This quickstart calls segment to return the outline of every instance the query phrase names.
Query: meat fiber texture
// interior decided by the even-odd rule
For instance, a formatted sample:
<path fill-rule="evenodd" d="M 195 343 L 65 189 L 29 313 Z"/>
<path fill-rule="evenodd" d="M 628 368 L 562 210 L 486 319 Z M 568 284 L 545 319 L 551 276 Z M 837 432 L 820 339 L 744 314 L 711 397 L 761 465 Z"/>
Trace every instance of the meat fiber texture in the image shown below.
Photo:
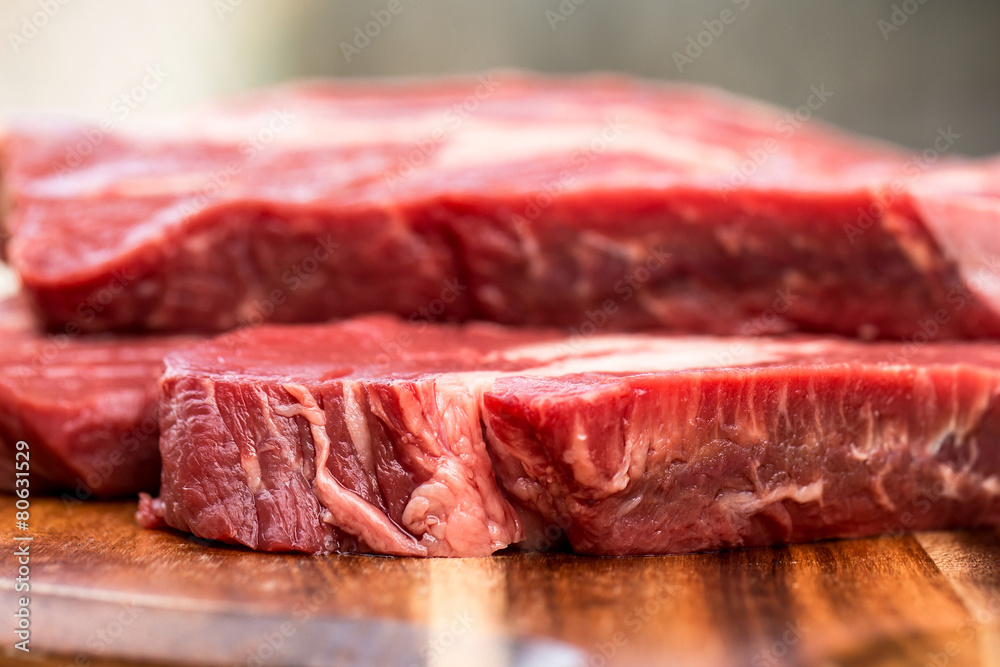
<path fill-rule="evenodd" d="M 567 544 L 577 553 L 609 555 L 678 553 L 936 528 L 1000 524 L 1000 346 L 972 342 L 930 344 L 866 343 L 824 338 L 738 338 L 621 334 L 575 337 L 539 330 L 403 323 L 384 315 L 326 325 L 268 326 L 227 335 L 166 357 L 161 418 L 162 496 L 140 500 L 140 520 L 149 527 L 168 525 L 207 538 L 269 551 L 358 552 L 419 556 L 482 556 L 513 544 L 537 550 Z"/>
<path fill-rule="evenodd" d="M 308 82 L 258 92 L 177 118 L 114 132 L 52 120 L 14 121 L 8 131 L 3 165 L 10 257 L 30 298 L 55 330 L 77 320 L 88 330 L 225 330 L 246 324 L 312 322 L 382 310 L 406 317 L 558 326 L 588 334 L 599 328 L 744 335 L 826 331 L 865 338 L 964 339 L 1000 336 L 1000 161 L 944 160 L 953 150 L 956 135 L 945 127 L 919 155 L 802 120 L 789 112 L 709 89 L 655 84 L 614 77 L 550 78 L 496 72 L 467 80 Z M 109 305 L 100 298 L 109 289 L 117 294 Z"/>
<path fill-rule="evenodd" d="M 160 467 L 158 447 L 158 383 L 165 353 L 191 341 L 184 337 L 148 337 L 132 339 L 118 337 L 48 336 L 36 330 L 36 322 L 20 297 L 0 302 L 0 490 L 15 490 L 16 464 L 27 462 L 31 493 L 64 492 L 74 499 L 128 495 L 157 488 Z M 27 443 L 27 458 L 15 456 L 19 440 Z"/>

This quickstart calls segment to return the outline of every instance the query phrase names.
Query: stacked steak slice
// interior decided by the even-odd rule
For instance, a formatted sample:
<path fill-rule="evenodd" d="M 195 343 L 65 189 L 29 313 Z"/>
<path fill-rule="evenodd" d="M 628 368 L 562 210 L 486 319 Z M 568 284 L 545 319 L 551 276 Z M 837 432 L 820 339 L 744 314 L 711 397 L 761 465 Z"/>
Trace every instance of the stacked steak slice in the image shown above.
<path fill-rule="evenodd" d="M 498 74 L 480 80 L 294 85 L 242 98 L 146 131 L 109 134 L 70 125 L 20 125 L 8 136 L 6 175 L 10 259 L 48 325 L 59 330 L 72 323 L 86 330 L 222 330 L 261 322 L 312 322 L 376 311 L 458 320 L 485 319 L 508 324 L 751 335 L 804 331 L 876 338 L 914 337 L 931 325 L 941 339 L 1000 336 L 1000 238 L 997 234 L 1000 162 L 947 164 L 812 124 L 791 123 L 785 112 L 705 89 L 644 84 L 617 78 L 547 79 Z"/>
<path fill-rule="evenodd" d="M 141 499 L 140 520 L 258 549 L 435 556 L 485 555 L 514 544 L 533 549 L 565 544 L 588 554 L 672 553 L 948 526 L 1000 524 L 1000 190 L 1000 160 L 945 159 L 938 148 L 917 156 L 716 91 L 606 77 L 562 79 L 492 73 L 479 79 L 297 84 L 262 91 L 167 121 L 110 133 L 64 121 L 15 122 L 0 135 L 0 210 L 4 215 L 6 253 L 34 313 L 65 345 L 41 370 L 23 371 L 45 343 L 24 314 L 11 314 L 0 398 L 3 443 L 31 439 L 44 481 L 110 495 L 144 488 L 155 469 L 149 428 L 110 477 L 87 479 L 159 405 L 162 492 Z M 153 334 L 229 332 L 194 345 Z"/>
<path fill-rule="evenodd" d="M 0 301 L 0 488 L 9 491 L 15 489 L 17 461 L 26 461 L 19 470 L 28 470 L 32 492 L 68 492 L 71 499 L 128 495 L 157 488 L 160 468 L 158 448 L 158 379 L 162 371 L 164 354 L 192 341 L 181 336 L 115 337 L 50 336 L 39 331 L 22 299 L 16 298 Z M 19 440 L 27 443 L 29 453 L 15 460 Z"/>
<path fill-rule="evenodd" d="M 141 517 L 147 525 L 167 524 L 206 537 L 266 550 L 357 551 L 420 556 L 479 556 L 512 544 L 543 545 L 564 531 L 576 552 L 609 555 L 683 552 L 885 532 L 901 525 L 906 530 L 996 523 L 1000 518 L 1000 346 L 974 343 L 932 344 L 907 352 L 897 343 L 868 344 L 819 338 L 743 339 L 611 334 L 576 340 L 548 331 L 514 330 L 479 324 L 461 328 L 374 317 L 318 327 L 267 327 L 224 337 L 168 356 L 163 384 L 163 486 L 160 500 L 143 499 Z"/>

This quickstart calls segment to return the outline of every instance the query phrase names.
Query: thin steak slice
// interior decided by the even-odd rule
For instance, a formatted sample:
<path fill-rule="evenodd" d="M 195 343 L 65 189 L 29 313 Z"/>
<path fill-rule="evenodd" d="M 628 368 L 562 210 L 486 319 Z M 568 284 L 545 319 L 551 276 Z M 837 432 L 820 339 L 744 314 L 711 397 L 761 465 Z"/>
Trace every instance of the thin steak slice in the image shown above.
<path fill-rule="evenodd" d="M 116 337 L 49 336 L 36 330 L 33 318 L 21 298 L 0 301 L 0 490 L 15 490 L 18 462 L 24 471 L 25 455 L 16 458 L 18 440 L 28 443 L 27 465 L 30 493 L 67 491 L 76 498 L 121 496 L 157 488 L 159 471 L 158 436 L 158 379 L 161 374 L 164 354 L 192 340 L 184 337 L 154 337 L 135 339 Z"/>
<path fill-rule="evenodd" d="M 49 122 L 17 123 L 8 133 L 3 163 L 10 259 L 50 328 L 78 325 L 86 330 L 225 330 L 249 323 L 318 321 L 376 311 L 421 317 L 570 327 L 587 334 L 600 327 L 741 335 L 795 332 L 832 332 L 869 338 L 975 338 L 1000 336 L 1000 162 L 967 163 L 922 157 L 795 118 L 793 114 L 715 91 L 606 77 L 555 79 L 493 73 L 480 79 L 300 84 L 258 92 L 154 127 L 105 133 L 96 128 Z M 955 136 L 945 128 L 927 143 L 948 152 Z"/>
<path fill-rule="evenodd" d="M 351 551 L 427 556 L 481 556 L 514 543 L 540 549 L 564 533 L 574 551 L 591 554 L 674 553 L 933 528 L 1000 523 L 1000 345 L 973 343 L 920 345 L 809 338 L 723 338 L 614 334 L 580 337 L 482 324 L 459 326 L 403 323 L 382 315 L 318 326 L 269 326 L 227 335 L 167 356 L 161 416 L 163 471 L 160 499 L 143 498 L 139 517 L 147 527 L 164 523 L 199 536 L 264 550 Z"/>

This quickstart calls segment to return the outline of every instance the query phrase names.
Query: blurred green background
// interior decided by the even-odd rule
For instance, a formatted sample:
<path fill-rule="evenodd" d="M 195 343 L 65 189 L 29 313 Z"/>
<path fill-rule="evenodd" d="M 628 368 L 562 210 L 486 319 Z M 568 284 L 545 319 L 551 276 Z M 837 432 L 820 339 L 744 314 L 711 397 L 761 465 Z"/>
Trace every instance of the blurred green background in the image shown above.
<path fill-rule="evenodd" d="M 55 108 L 101 115 L 121 115 L 126 102 L 130 118 L 156 114 L 231 91 L 299 76 L 419 75 L 510 67 L 549 71 L 618 70 L 650 77 L 707 82 L 794 108 L 807 100 L 812 86 L 823 86 L 834 94 L 817 115 L 826 120 L 919 149 L 931 145 L 938 129 L 950 127 L 961 136 L 956 149 L 969 154 L 1000 152 L 1000 1 L 973 0 L 481 0 L 3 0 L 0 17 L 4 43 L 0 49 L 0 110 Z"/>

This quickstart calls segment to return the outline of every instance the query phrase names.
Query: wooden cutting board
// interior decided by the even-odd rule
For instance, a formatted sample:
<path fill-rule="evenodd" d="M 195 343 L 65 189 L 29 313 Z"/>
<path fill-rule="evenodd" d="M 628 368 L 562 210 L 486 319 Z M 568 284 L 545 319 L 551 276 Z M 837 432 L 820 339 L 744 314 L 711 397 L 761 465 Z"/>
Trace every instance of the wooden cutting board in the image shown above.
<path fill-rule="evenodd" d="M 0 584 L 4 619 L 16 610 L 14 536 L 30 536 L 30 660 L 39 665 L 124 665 L 139 662 L 220 665 L 302 664 L 385 665 L 744 665 L 1000 667 L 1000 531 L 942 532 L 686 556 L 611 559 L 511 552 L 484 559 L 413 559 L 354 556 L 325 557 L 265 554 L 191 540 L 179 533 L 141 530 L 133 521 L 134 502 L 66 505 L 57 499 L 32 500 L 29 531 L 14 530 L 14 499 L 0 498 L 5 549 Z M 2 660 L 14 660 L 14 634 L 4 634 Z"/>

